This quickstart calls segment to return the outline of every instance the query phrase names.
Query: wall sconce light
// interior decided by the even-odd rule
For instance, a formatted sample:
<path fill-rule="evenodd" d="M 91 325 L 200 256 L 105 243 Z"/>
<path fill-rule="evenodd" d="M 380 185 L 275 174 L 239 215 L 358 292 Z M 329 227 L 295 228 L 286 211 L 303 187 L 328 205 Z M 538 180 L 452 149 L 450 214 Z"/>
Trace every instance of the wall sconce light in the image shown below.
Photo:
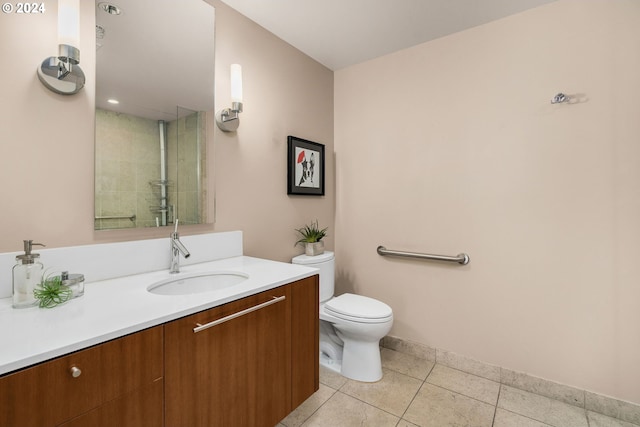
<path fill-rule="evenodd" d="M 216 123 L 221 130 L 225 132 L 235 132 L 239 126 L 239 115 L 243 110 L 243 106 L 242 102 L 243 98 L 242 87 L 242 70 L 240 64 L 232 64 L 230 72 L 231 90 L 231 95 L 232 107 L 221 110 L 216 113 Z"/>
<path fill-rule="evenodd" d="M 49 89 L 59 94 L 68 95 L 78 93 L 85 85 L 85 76 L 79 65 L 80 60 L 79 41 L 79 0 L 58 0 L 58 56 L 45 59 L 37 70 L 37 74 L 41 82 Z"/>

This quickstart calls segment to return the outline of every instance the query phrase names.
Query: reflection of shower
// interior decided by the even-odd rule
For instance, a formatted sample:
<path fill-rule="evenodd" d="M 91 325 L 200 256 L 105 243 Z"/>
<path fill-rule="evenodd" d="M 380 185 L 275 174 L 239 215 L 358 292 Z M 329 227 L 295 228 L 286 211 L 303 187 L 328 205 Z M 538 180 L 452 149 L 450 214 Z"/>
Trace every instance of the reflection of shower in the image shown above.
<path fill-rule="evenodd" d="M 161 225 L 167 225 L 167 166 L 166 133 L 166 123 L 162 120 L 158 120 L 159 130 L 160 156 L 160 192 L 161 194 L 160 201 Z"/>
<path fill-rule="evenodd" d="M 159 188 L 158 204 L 150 207 L 152 212 L 159 214 L 156 218 L 156 226 L 166 226 L 170 220 L 170 208 L 168 204 L 167 152 L 167 123 L 163 120 L 158 121 L 160 153 L 160 179 L 156 181 L 151 181 L 150 184 Z"/>
<path fill-rule="evenodd" d="M 204 189 L 202 185 L 202 153 L 204 146 L 201 139 L 205 137 L 204 121 L 200 112 L 178 107 L 176 120 L 168 121 L 160 120 L 153 122 L 157 132 L 158 143 L 153 139 L 153 147 L 158 147 L 159 141 L 159 150 L 154 150 L 154 157 L 159 154 L 159 162 L 154 164 L 154 168 L 149 183 L 152 189 L 152 196 L 149 200 L 149 209 L 156 226 L 164 226 L 172 224 L 176 218 L 180 218 L 180 224 L 196 224 L 201 223 L 203 217 L 201 200 Z"/>

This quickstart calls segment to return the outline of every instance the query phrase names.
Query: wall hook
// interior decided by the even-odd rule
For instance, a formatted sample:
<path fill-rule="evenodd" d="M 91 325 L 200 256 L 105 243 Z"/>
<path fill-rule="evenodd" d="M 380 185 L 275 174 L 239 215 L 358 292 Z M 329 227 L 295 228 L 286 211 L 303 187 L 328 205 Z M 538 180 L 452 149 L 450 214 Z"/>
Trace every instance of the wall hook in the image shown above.
<path fill-rule="evenodd" d="M 570 100 L 569 96 L 564 94 L 565 93 L 557 93 L 551 100 L 551 104 L 563 103 L 567 102 L 566 103 L 570 102 Z"/>

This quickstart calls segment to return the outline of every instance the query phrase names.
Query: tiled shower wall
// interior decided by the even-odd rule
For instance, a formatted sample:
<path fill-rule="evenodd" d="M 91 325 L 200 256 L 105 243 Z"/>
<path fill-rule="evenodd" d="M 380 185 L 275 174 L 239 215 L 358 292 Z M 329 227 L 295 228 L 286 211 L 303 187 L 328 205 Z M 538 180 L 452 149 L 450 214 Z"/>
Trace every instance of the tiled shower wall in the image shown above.
<path fill-rule="evenodd" d="M 95 216 L 136 216 L 135 222 L 128 219 L 95 220 L 96 229 L 125 228 L 155 224 L 155 217 L 149 210 L 150 201 L 154 198 L 153 189 L 148 182 L 159 179 L 160 160 L 159 151 L 159 131 L 157 121 L 104 110 L 96 109 L 96 179 Z"/>

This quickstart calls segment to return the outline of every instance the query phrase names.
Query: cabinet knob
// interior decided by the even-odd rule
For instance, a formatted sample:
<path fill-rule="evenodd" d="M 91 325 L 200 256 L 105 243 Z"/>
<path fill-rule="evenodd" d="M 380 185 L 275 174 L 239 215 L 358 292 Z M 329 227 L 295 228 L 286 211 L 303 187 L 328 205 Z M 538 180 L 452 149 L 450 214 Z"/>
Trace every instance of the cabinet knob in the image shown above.
<path fill-rule="evenodd" d="M 70 372 L 73 378 L 78 378 L 82 373 L 81 369 L 75 366 L 73 366 L 70 368 Z"/>

